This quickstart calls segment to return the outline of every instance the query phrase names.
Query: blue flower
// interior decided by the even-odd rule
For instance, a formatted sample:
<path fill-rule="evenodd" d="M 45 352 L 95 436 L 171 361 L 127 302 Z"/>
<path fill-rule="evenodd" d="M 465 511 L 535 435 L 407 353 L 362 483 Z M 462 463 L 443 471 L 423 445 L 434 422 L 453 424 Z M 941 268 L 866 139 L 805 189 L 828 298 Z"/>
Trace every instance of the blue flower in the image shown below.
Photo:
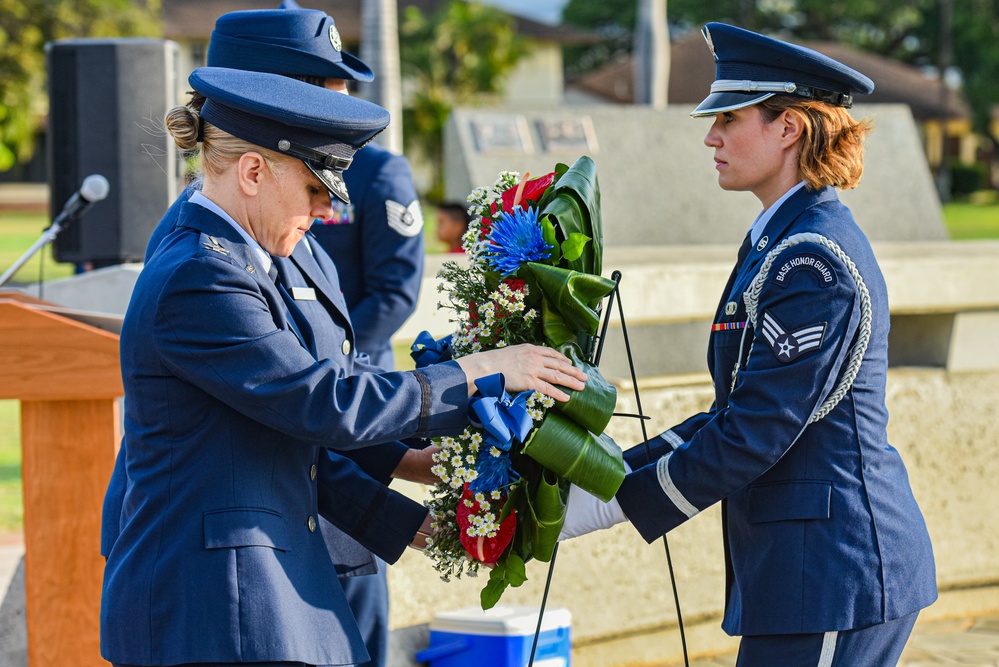
<path fill-rule="evenodd" d="M 498 456 L 488 451 L 481 453 L 476 466 L 477 478 L 468 485 L 473 492 L 481 491 L 487 494 L 494 490 L 503 489 L 520 476 L 514 469 L 508 453 L 498 450 Z"/>
<path fill-rule="evenodd" d="M 518 207 L 512 214 L 504 212 L 493 222 L 487 238 L 490 242 L 487 260 L 490 266 L 504 276 L 513 275 L 524 263 L 550 259 L 552 247 L 544 241 L 536 209 L 531 207 L 526 210 Z"/>

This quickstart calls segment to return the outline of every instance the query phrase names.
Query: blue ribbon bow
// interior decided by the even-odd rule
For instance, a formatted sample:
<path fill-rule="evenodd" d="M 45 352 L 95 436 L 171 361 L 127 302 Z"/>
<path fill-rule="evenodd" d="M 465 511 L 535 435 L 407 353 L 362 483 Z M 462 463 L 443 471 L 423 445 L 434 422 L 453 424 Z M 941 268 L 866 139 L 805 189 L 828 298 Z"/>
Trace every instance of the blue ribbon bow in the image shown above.
<path fill-rule="evenodd" d="M 414 360 L 418 369 L 441 362 L 450 361 L 453 357 L 453 349 L 451 345 L 452 335 L 446 336 L 436 341 L 429 332 L 423 331 L 418 335 L 411 348 L 411 356 Z"/>
<path fill-rule="evenodd" d="M 510 461 L 509 453 L 514 441 L 524 442 L 533 427 L 533 422 L 526 405 L 532 391 L 524 391 L 511 398 L 505 391 L 505 377 L 501 374 L 494 374 L 474 381 L 479 392 L 470 400 L 470 422 L 485 431 L 483 448 L 476 469 L 478 476 L 470 485 L 472 491 L 489 491 L 507 486 L 511 479 L 519 478 Z M 494 446 L 503 454 L 495 457 L 491 452 Z"/>

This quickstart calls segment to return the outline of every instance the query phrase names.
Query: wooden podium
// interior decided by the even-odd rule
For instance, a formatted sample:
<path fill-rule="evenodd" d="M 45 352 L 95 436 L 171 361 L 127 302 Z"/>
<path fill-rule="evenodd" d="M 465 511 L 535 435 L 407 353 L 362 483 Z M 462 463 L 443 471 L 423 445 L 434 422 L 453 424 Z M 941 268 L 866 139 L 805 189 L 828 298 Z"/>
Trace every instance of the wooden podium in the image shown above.
<path fill-rule="evenodd" d="M 29 667 L 46 667 L 107 665 L 99 651 L 99 616 L 104 560 L 99 553 L 102 504 L 120 438 L 118 398 L 124 394 L 119 366 L 119 336 L 45 310 L 49 304 L 12 292 L 0 292 L 0 398 L 21 401 L 24 515 L 27 654 Z"/>

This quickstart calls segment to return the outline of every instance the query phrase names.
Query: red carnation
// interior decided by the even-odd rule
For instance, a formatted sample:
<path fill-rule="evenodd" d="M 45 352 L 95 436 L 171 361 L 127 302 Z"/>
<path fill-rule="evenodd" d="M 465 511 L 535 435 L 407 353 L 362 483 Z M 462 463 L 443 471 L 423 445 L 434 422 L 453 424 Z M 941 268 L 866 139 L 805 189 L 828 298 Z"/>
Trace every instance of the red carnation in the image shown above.
<path fill-rule="evenodd" d="M 456 509 L 456 518 L 459 528 L 461 543 L 472 556 L 481 562 L 487 564 L 496 563 L 502 555 L 512 540 L 516 527 L 516 516 L 512 512 L 503 520 L 495 537 L 478 536 L 474 537 L 468 535 L 468 529 L 471 525 L 471 515 L 480 513 L 480 505 L 474 498 L 474 494 L 466 484 L 461 498 Z M 498 507 L 502 506 L 504 498 L 495 502 Z M 471 501 L 473 507 L 468 507 L 465 502 L 466 499 Z"/>
<path fill-rule="evenodd" d="M 503 279 L 502 282 L 509 286 L 512 291 L 518 292 L 524 290 L 525 282 L 524 280 L 513 278 Z"/>
<path fill-rule="evenodd" d="M 545 192 L 554 182 L 557 173 L 553 172 L 541 177 L 527 181 L 523 185 L 523 190 L 518 203 L 521 209 L 526 209 L 531 204 L 535 204 L 541 199 Z M 504 212 L 511 213 L 514 209 L 514 200 L 521 185 L 520 183 L 504 192 L 501 197 Z"/>

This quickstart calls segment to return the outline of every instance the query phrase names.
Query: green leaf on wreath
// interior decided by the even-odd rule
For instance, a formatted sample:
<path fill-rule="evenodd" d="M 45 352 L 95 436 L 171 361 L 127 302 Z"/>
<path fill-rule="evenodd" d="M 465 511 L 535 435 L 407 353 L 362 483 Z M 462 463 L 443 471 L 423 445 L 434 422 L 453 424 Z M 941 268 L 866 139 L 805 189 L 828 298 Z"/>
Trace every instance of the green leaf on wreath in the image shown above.
<path fill-rule="evenodd" d="M 571 359 L 573 366 L 583 371 L 588 378 L 582 391 L 577 391 L 562 386 L 562 390 L 571 395 L 568 402 L 556 402 L 553 408 L 574 421 L 591 433 L 602 433 L 609 422 L 616 406 L 616 389 L 602 375 L 598 368 L 582 358 L 580 350 L 576 344 L 570 343 L 556 348 Z"/>
<path fill-rule="evenodd" d="M 513 587 L 519 587 L 527 580 L 526 571 L 526 565 L 523 559 L 515 553 L 511 552 L 505 557 L 505 578 L 508 584 Z"/>
<path fill-rule="evenodd" d="M 526 265 L 534 274 L 536 284 L 540 289 L 552 310 L 563 318 L 566 325 L 573 335 L 569 338 L 565 338 L 559 344 L 575 339 L 577 333 L 585 333 L 595 336 L 599 323 L 599 316 L 594 309 L 599 300 L 614 288 L 615 282 L 600 276 L 582 273 L 532 262 Z M 545 323 L 546 335 L 548 327 Z"/>
<path fill-rule="evenodd" d="M 576 334 L 566 323 L 563 317 L 557 312 L 553 310 L 548 299 L 543 299 L 541 305 L 543 334 L 548 345 L 552 347 L 557 348 L 567 343 L 576 339 Z"/>
<path fill-rule="evenodd" d="M 536 559 L 543 562 L 550 562 L 564 521 L 568 494 L 568 485 L 553 472 L 543 468 L 532 496 L 528 495 L 531 502 L 532 538 L 533 554 Z"/>
<path fill-rule="evenodd" d="M 567 260 L 571 262 L 580 258 L 586 245 L 590 241 L 590 237 L 580 233 L 571 233 L 566 241 L 562 243 L 561 248 L 562 254 Z"/>
<path fill-rule="evenodd" d="M 487 610 L 495 606 L 501 597 L 508 585 L 504 575 L 503 568 L 496 567 L 491 570 L 489 580 L 485 587 L 480 591 L 480 602 L 483 610 Z"/>
<path fill-rule="evenodd" d="M 557 411 L 549 411 L 542 423 L 532 434 L 522 451 L 542 465 L 606 502 L 614 496 L 623 481 L 625 474 L 622 451 L 607 434 L 594 435 Z"/>
<path fill-rule="evenodd" d="M 561 259 L 561 253 L 555 229 L 551 219 L 547 216 L 540 217 L 540 223 L 544 242 L 552 248 L 551 253 L 550 261 L 553 265 L 557 265 Z"/>
<path fill-rule="evenodd" d="M 602 223 L 600 207 L 600 193 L 595 164 L 589 156 L 582 156 L 563 174 L 559 177 L 539 204 L 540 215 L 553 215 L 557 221 L 561 237 L 566 240 L 574 233 L 580 233 L 589 237 L 593 242 L 584 249 L 581 256 L 569 262 L 569 268 L 592 274 L 599 275 L 602 270 Z"/>

